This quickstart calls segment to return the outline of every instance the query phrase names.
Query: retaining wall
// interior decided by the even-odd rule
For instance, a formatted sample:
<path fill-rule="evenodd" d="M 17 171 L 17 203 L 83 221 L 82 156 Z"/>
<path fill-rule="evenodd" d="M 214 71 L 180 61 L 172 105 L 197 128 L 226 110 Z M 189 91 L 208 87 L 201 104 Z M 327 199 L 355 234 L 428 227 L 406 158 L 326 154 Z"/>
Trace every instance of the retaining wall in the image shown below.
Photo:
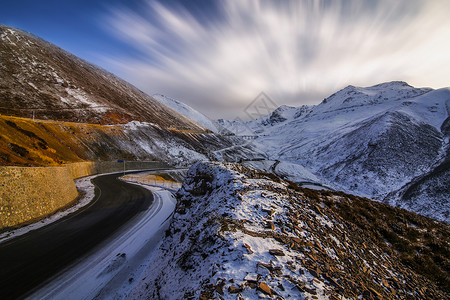
<path fill-rule="evenodd" d="M 49 215 L 60 209 L 70 205 L 79 196 L 73 180 L 72 169 L 76 173 L 76 166 L 70 167 L 0 167 L 0 229 L 7 227 L 13 227 L 32 222 Z"/>
<path fill-rule="evenodd" d="M 79 195 L 74 184 L 74 179 L 99 173 L 117 172 L 123 170 L 124 166 L 123 162 L 80 162 L 78 163 L 73 163 L 62 166 L 46 167 L 16 167 L 8 166 L 0 167 L 0 230 L 10 227 L 17 227 L 41 219 L 54 213 L 59 210 L 72 205 Z M 167 167 L 167 164 L 159 162 L 125 162 L 125 166 L 126 170 L 134 170 Z"/>

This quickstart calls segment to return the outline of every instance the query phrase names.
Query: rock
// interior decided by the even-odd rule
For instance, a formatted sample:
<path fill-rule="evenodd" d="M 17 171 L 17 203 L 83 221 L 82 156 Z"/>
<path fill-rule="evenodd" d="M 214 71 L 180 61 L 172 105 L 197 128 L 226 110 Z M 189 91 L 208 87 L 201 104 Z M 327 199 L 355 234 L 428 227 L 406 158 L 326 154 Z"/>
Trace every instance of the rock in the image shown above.
<path fill-rule="evenodd" d="M 223 286 L 224 288 L 225 282 L 222 280 L 216 284 L 214 288 L 216 292 L 220 294 L 220 295 L 224 295 Z"/>
<path fill-rule="evenodd" d="M 259 280 L 259 276 L 256 274 L 247 274 L 244 278 L 245 281 L 252 282 L 257 282 Z"/>
<path fill-rule="evenodd" d="M 272 269 L 272 266 L 271 265 L 259 262 L 258 265 L 266 268 L 270 270 Z"/>
<path fill-rule="evenodd" d="M 383 298 L 378 292 L 371 288 L 368 288 L 370 289 L 364 291 L 363 294 L 364 299 L 381 299 Z"/>
<path fill-rule="evenodd" d="M 273 215 L 275 211 L 274 210 L 266 209 L 262 209 L 262 211 L 266 213 L 270 216 L 272 216 Z"/>
<path fill-rule="evenodd" d="M 271 228 L 269 229 L 273 230 L 275 229 L 274 223 L 270 221 L 268 221 L 267 224 L 267 228 Z"/>
<path fill-rule="evenodd" d="M 279 276 L 282 275 L 281 267 L 279 266 L 275 266 L 277 267 L 272 266 L 272 265 L 259 262 L 258 265 L 259 266 L 261 266 L 267 269 L 271 273 L 272 277 L 274 273 L 275 274 Z"/>
<path fill-rule="evenodd" d="M 295 237 L 292 238 L 292 239 L 295 243 L 300 244 L 302 243 L 302 239 Z"/>
<path fill-rule="evenodd" d="M 228 292 L 231 294 L 235 294 L 239 293 L 243 291 L 243 289 L 244 288 L 240 287 L 229 286 L 228 288 Z"/>
<path fill-rule="evenodd" d="M 276 249 L 270 249 L 269 252 L 271 255 L 278 256 L 285 256 L 284 252 L 282 250 Z"/>
<path fill-rule="evenodd" d="M 262 282 L 261 281 L 258 285 L 258 290 L 259 290 L 264 293 L 270 296 L 272 296 L 273 291 L 272 290 L 266 283 Z"/>
<path fill-rule="evenodd" d="M 249 254 L 253 254 L 254 253 L 251 248 L 250 245 L 247 244 L 243 244 L 243 245 L 247 250 Z"/>
<path fill-rule="evenodd" d="M 300 232 L 304 231 L 303 230 L 303 229 L 296 225 L 294 225 L 294 228 Z"/>

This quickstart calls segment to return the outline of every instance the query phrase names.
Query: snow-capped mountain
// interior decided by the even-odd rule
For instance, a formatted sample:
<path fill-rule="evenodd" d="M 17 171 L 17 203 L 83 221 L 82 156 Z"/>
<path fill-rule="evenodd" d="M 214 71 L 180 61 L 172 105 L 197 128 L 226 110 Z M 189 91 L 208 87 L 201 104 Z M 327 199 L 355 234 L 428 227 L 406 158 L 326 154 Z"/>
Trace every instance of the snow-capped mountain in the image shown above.
<path fill-rule="evenodd" d="M 216 133 L 219 133 L 219 131 L 214 121 L 213 121 L 201 113 L 194 109 L 188 105 L 167 96 L 159 94 L 155 94 L 151 96 L 166 106 L 196 122 L 206 128 Z"/>
<path fill-rule="evenodd" d="M 267 152 L 271 158 L 302 165 L 321 178 L 325 184 L 341 190 L 393 204 L 442 220 L 450 221 L 450 198 L 449 145 L 450 89 L 415 88 L 403 82 L 389 82 L 365 88 L 349 86 L 332 95 L 316 106 L 295 108 L 281 107 L 269 115 L 254 121 L 244 122 L 234 121 L 232 125 L 234 130 L 238 127 L 251 129 L 257 137 L 254 142 Z"/>

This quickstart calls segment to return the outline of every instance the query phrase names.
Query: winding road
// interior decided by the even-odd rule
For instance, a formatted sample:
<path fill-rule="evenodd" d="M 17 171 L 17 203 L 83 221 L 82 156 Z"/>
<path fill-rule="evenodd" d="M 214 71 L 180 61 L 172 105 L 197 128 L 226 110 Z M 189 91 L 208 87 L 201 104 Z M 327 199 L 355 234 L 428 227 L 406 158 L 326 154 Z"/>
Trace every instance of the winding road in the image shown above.
<path fill-rule="evenodd" d="M 95 251 L 98 246 L 140 212 L 147 210 L 153 201 L 152 193 L 142 187 L 124 182 L 117 178 L 122 174 L 110 174 L 97 177 L 93 179 L 96 189 L 95 199 L 87 206 L 68 216 L 45 227 L 0 244 L 0 299 L 14 299 L 26 297 L 39 286 L 43 284 L 64 268 L 80 260 L 88 253 Z"/>

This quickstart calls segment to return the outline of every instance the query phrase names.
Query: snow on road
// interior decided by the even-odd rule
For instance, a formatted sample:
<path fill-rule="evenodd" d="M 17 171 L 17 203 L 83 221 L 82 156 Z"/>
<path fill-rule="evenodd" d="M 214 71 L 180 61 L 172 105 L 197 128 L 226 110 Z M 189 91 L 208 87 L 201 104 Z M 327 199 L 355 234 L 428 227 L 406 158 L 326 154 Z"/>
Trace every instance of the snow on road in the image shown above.
<path fill-rule="evenodd" d="M 101 245 L 100 250 L 76 262 L 61 274 L 57 275 L 45 286 L 31 295 L 32 299 L 118 299 L 125 297 L 128 293 L 139 281 L 144 270 L 148 268 L 153 250 L 160 244 L 161 238 L 168 226 L 170 217 L 175 207 L 176 201 L 172 193 L 160 187 L 140 185 L 152 191 L 154 198 L 154 202 L 147 210 L 140 213 L 127 225 Z"/>

